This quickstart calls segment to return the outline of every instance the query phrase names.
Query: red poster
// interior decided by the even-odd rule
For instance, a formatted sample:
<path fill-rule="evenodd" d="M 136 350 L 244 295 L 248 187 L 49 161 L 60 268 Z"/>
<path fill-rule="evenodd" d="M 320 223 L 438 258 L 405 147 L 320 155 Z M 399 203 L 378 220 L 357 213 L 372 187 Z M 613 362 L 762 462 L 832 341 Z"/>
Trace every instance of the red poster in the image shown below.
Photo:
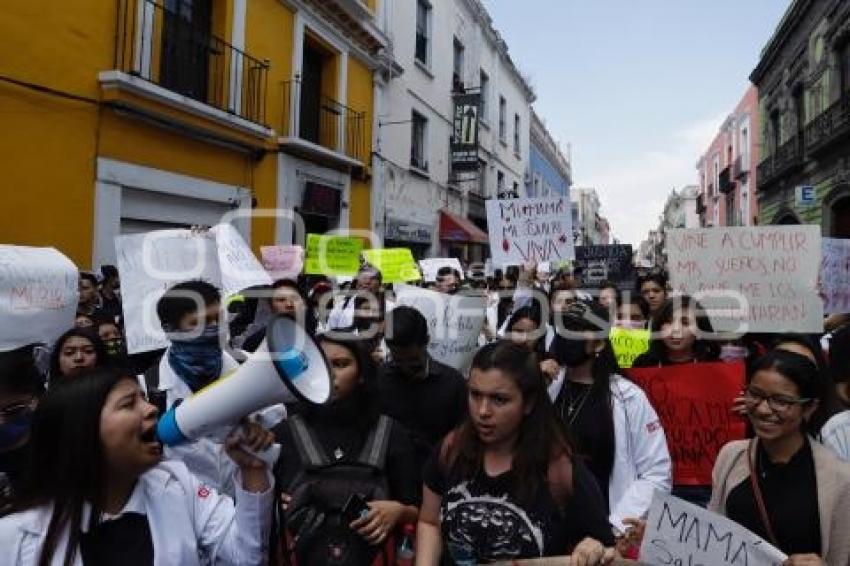
<path fill-rule="evenodd" d="M 711 485 L 711 472 L 718 453 L 727 442 L 745 437 L 745 423 L 743 419 L 732 414 L 731 409 L 734 400 L 745 386 L 745 367 L 742 362 L 734 363 L 711 363 L 683 364 L 665 367 L 637 368 L 625 370 L 630 377 L 643 388 L 657 412 L 665 431 L 673 464 L 673 485 Z"/>

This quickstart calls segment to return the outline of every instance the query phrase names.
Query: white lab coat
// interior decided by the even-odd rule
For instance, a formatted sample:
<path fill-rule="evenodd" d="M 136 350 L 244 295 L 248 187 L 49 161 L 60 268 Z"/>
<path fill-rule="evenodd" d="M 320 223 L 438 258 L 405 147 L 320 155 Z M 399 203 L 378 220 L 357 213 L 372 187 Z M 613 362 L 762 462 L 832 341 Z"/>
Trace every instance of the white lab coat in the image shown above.
<path fill-rule="evenodd" d="M 833 416 L 823 427 L 820 434 L 823 444 L 828 448 L 840 459 L 846 462 L 850 462 L 850 410 L 847 410 Z"/>
<path fill-rule="evenodd" d="M 204 485 L 180 462 L 163 462 L 140 477 L 124 509 L 112 519 L 130 511 L 147 516 L 153 542 L 155 566 L 192 566 L 205 564 L 249 566 L 265 564 L 267 560 L 273 498 L 272 487 L 262 493 L 247 493 L 240 488 L 236 489 L 236 502 Z M 37 564 L 52 514 L 52 503 L 4 517 L 0 521 L 0 564 L 7 566 L 29 566 Z M 68 542 L 66 533 L 60 540 L 50 565 L 62 566 Z M 87 530 L 91 508 L 85 508 L 81 528 Z M 83 566 L 79 550 L 74 561 L 75 566 Z"/>
<path fill-rule="evenodd" d="M 224 440 L 231 431 L 231 427 L 221 427 L 210 435 L 187 443 L 175 446 L 165 446 L 164 455 L 166 459 L 179 460 L 186 464 L 190 472 L 206 484 L 220 492 L 232 497 L 235 492 L 235 475 L 237 468 L 224 450 Z M 169 408 L 177 401 L 190 397 L 193 393 L 186 383 L 175 373 L 168 362 L 168 350 L 160 359 L 159 372 L 159 390 L 166 392 L 166 403 Z M 274 405 L 261 412 L 260 424 L 268 429 L 287 417 L 284 405 Z M 222 352 L 222 375 L 226 375 L 239 368 L 239 364 L 226 352 Z M 145 386 L 143 376 L 139 378 L 144 390 Z"/>
<path fill-rule="evenodd" d="M 622 533 L 626 528 L 622 519 L 646 517 L 655 489 L 670 493 L 672 486 L 672 466 L 665 435 L 658 416 L 642 389 L 627 379 L 614 375 L 611 380 L 611 388 L 613 407 L 615 443 L 614 464 L 608 488 L 610 507 L 609 521 L 617 532 Z M 556 388 L 554 382 L 549 390 L 552 400 L 556 398 L 563 383 L 563 372 Z"/>

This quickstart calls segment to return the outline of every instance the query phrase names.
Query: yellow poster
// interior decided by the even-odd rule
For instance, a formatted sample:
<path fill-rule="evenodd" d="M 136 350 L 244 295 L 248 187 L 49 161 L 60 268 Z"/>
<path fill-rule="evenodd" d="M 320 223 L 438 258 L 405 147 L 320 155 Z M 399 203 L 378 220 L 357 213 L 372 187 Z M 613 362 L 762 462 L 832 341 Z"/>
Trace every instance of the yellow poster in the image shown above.
<path fill-rule="evenodd" d="M 315 234 L 308 234 L 304 273 L 309 274 L 355 276 L 360 266 L 360 255 L 363 245 L 362 239 L 339 236 L 327 236 Z"/>
<path fill-rule="evenodd" d="M 366 261 L 380 271 L 382 275 L 382 279 L 384 283 L 401 283 L 419 280 L 421 276 L 420 272 L 410 250 L 406 248 L 392 248 L 388 249 L 373 249 L 362 251 Z"/>
<path fill-rule="evenodd" d="M 650 335 L 650 331 L 643 329 L 628 329 L 615 327 L 610 330 L 610 338 L 617 361 L 620 367 L 625 369 L 631 368 L 636 358 L 649 349 Z"/>

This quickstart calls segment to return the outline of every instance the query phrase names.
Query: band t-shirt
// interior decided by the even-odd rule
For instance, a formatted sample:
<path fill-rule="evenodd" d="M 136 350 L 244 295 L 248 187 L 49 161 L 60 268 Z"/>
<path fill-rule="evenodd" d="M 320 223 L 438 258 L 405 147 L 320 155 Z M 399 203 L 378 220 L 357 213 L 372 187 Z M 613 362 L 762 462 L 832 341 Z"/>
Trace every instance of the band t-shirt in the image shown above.
<path fill-rule="evenodd" d="M 433 492 L 442 497 L 440 514 L 444 551 L 456 564 L 479 563 L 505 559 L 516 559 L 566 555 L 584 538 L 591 537 L 608 546 L 613 545 L 613 535 L 605 513 L 605 504 L 594 478 L 583 464 L 574 460 L 572 493 L 563 511 L 559 510 L 547 486 L 542 481 L 530 505 L 520 505 L 511 495 L 512 471 L 492 477 L 482 472 L 468 482 L 454 472 L 444 473 L 439 462 L 439 455 L 434 453 L 424 468 L 424 483 Z"/>

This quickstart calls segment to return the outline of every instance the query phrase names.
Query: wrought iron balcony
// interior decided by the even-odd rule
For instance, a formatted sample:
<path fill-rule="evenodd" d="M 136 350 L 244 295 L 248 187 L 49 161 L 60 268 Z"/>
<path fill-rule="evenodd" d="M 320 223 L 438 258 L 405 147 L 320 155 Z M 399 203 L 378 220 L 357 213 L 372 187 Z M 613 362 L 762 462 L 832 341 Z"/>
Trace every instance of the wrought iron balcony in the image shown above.
<path fill-rule="evenodd" d="M 745 159 L 745 155 L 738 155 L 733 163 L 732 172 L 732 178 L 736 180 L 746 178 L 749 173 L 749 158 Z"/>
<path fill-rule="evenodd" d="M 284 81 L 283 119 L 282 130 L 284 137 L 302 140 L 363 163 L 367 160 L 367 145 L 365 125 L 365 113 L 356 111 L 333 99 L 304 87 L 301 80 Z"/>
<path fill-rule="evenodd" d="M 801 137 L 795 135 L 760 163 L 758 167 L 758 188 L 762 189 L 767 187 L 775 182 L 783 176 L 792 172 L 803 164 L 803 146 Z"/>
<path fill-rule="evenodd" d="M 181 95 L 258 124 L 266 125 L 266 99 L 269 64 L 251 56 L 211 33 L 208 23 L 193 21 L 156 0 L 118 0 L 115 69 L 147 81 Z"/>
<path fill-rule="evenodd" d="M 834 143 L 847 137 L 850 132 L 850 96 L 844 96 L 815 118 L 805 129 L 805 138 L 806 150 L 809 154 L 814 155 L 828 148 Z"/>

